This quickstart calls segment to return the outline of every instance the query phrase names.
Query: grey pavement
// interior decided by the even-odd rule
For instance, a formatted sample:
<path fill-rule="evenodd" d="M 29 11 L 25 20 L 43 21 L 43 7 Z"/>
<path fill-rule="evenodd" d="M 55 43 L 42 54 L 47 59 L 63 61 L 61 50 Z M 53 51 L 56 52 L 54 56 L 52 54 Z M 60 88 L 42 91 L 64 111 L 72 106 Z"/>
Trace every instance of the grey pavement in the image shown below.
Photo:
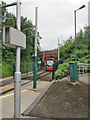
<path fill-rule="evenodd" d="M 78 77 L 79 81 L 85 84 L 90 85 L 90 74 L 82 74 L 78 75 Z"/>
<path fill-rule="evenodd" d="M 45 88 L 49 83 L 49 82 L 42 81 L 41 83 L 41 81 L 37 81 L 37 89 L 35 92 L 32 88 L 33 84 L 33 82 L 29 82 L 29 83 L 24 85 L 21 90 L 21 113 L 23 113 L 34 101 L 40 94 Z M 0 100 L 2 100 L 2 103 L 0 103 L 0 109 L 2 106 L 2 118 L 13 118 L 14 116 L 14 93 L 11 91 L 10 93 L 5 95 L 1 97 L 0 96 Z M 13 86 L 15 84 L 9 84 Z M 22 82 L 24 82 L 23 80 Z"/>

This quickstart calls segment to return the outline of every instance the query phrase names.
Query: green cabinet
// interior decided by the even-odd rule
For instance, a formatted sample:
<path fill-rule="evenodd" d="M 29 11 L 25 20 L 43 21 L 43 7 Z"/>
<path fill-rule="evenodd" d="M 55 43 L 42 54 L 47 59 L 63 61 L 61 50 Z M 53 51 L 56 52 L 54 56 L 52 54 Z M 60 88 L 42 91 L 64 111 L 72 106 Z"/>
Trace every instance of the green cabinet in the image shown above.
<path fill-rule="evenodd" d="M 74 82 L 78 81 L 78 76 L 77 63 L 69 63 L 70 76 L 70 80 Z"/>

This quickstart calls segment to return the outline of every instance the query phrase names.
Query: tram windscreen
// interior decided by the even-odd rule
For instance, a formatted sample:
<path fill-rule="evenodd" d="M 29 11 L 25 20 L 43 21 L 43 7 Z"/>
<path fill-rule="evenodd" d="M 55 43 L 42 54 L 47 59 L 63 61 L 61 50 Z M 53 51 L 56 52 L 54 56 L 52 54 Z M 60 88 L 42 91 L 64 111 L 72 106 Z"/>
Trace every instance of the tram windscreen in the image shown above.
<path fill-rule="evenodd" d="M 53 60 L 47 60 L 47 65 L 52 66 L 53 64 Z"/>

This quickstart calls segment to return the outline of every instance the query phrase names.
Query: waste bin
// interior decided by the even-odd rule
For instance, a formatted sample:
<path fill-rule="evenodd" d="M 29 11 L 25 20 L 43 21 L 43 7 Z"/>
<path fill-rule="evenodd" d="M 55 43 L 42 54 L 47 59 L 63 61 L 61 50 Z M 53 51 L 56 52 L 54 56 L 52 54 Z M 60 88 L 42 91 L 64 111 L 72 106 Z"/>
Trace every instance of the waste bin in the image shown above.
<path fill-rule="evenodd" d="M 78 80 L 78 76 L 77 63 L 69 63 L 70 76 L 70 80 L 73 82 L 79 81 Z"/>

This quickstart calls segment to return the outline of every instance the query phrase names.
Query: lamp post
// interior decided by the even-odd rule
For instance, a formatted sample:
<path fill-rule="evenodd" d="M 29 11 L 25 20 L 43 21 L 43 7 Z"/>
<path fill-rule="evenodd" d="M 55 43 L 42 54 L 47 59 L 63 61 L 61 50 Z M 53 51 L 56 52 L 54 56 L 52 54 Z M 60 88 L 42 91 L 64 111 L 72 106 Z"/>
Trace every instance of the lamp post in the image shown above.
<path fill-rule="evenodd" d="M 76 39 L 76 11 L 77 11 L 85 7 L 85 5 L 82 5 L 80 8 L 74 11 L 75 19 L 75 63 L 77 63 L 77 47 L 76 44 L 77 46 Z"/>
<path fill-rule="evenodd" d="M 85 7 L 85 5 L 82 5 L 80 8 L 74 11 L 75 19 L 75 63 L 71 65 L 73 65 L 74 75 L 74 79 L 73 77 L 74 81 L 74 82 L 78 81 L 78 76 L 77 63 L 77 48 L 76 44 L 77 46 L 76 37 L 76 11 L 77 11 Z M 72 68 L 72 67 L 71 66 L 71 68 Z M 71 76 L 72 76 L 72 75 L 71 74 Z"/>

